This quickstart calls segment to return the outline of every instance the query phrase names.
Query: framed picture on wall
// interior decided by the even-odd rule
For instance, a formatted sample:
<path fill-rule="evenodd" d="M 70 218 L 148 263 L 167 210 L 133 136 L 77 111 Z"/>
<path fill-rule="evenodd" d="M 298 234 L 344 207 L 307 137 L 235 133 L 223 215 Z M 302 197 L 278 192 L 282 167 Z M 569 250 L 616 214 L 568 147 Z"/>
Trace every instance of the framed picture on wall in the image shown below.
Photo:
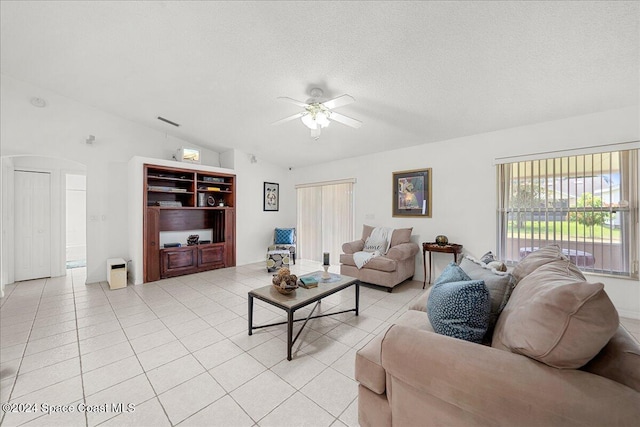
<path fill-rule="evenodd" d="M 393 189 L 392 212 L 393 217 L 431 217 L 431 189 L 432 175 L 431 168 L 425 169 L 393 172 Z"/>
<path fill-rule="evenodd" d="M 277 183 L 264 182 L 264 190 L 263 211 L 279 211 L 279 184 Z"/>

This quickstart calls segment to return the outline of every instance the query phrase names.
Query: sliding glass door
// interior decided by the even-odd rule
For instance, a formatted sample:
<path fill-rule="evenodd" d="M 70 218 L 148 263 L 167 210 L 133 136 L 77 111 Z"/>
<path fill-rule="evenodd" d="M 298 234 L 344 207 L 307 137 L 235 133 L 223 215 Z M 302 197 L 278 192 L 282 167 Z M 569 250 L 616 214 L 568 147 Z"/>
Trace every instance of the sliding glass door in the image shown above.
<path fill-rule="evenodd" d="M 344 180 L 325 183 L 306 184 L 297 186 L 297 218 L 299 258 L 317 261 L 321 261 L 323 252 L 329 252 L 331 263 L 336 266 L 339 262 L 339 256 L 342 251 L 342 244 L 354 240 L 354 220 L 353 185 L 356 180 Z"/>

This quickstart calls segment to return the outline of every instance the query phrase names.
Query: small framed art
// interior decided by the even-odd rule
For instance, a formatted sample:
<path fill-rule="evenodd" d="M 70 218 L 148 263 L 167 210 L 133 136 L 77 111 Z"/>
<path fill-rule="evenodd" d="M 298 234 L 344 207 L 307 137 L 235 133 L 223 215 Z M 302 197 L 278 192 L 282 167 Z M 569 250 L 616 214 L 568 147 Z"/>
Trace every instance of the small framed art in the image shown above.
<path fill-rule="evenodd" d="M 279 184 L 277 183 L 264 182 L 264 190 L 263 211 L 279 211 Z"/>
<path fill-rule="evenodd" d="M 431 189 L 432 175 L 431 168 L 425 169 L 393 172 L 393 189 L 392 212 L 393 217 L 401 217 L 405 216 L 412 217 L 431 217 Z"/>

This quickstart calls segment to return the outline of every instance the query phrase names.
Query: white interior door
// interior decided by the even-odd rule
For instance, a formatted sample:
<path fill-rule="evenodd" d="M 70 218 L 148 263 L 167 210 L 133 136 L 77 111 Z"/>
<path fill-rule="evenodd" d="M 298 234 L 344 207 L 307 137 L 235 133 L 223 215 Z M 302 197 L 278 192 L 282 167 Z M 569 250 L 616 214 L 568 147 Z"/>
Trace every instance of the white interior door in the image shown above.
<path fill-rule="evenodd" d="M 51 180 L 50 173 L 46 173 L 27 171 L 15 171 L 14 215 L 15 221 L 15 281 L 27 280 L 51 276 Z"/>

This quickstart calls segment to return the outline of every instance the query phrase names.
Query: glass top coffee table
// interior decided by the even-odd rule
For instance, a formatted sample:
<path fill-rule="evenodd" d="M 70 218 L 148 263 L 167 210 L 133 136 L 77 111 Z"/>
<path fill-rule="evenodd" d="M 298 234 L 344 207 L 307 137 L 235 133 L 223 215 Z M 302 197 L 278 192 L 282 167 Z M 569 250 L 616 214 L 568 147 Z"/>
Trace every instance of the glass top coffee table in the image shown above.
<path fill-rule="evenodd" d="M 342 275 L 332 274 L 330 279 L 320 279 L 323 272 L 319 271 L 301 276 L 315 276 L 318 280 L 318 287 L 308 289 L 300 287 L 290 294 L 286 295 L 281 294 L 271 285 L 255 289 L 248 293 L 248 335 L 252 335 L 253 330 L 278 325 L 287 324 L 287 360 L 292 360 L 292 347 L 307 323 L 311 319 L 339 314 L 354 311 L 357 317 L 359 313 L 359 281 L 355 278 Z M 345 289 L 351 286 L 355 286 L 355 308 L 313 316 L 316 309 L 322 299 Z M 253 326 L 253 303 L 254 297 L 286 311 L 288 321 L 257 326 Z M 294 319 L 294 312 L 313 303 L 317 303 L 306 318 Z M 304 323 L 293 339 L 293 323 L 303 321 Z"/>

